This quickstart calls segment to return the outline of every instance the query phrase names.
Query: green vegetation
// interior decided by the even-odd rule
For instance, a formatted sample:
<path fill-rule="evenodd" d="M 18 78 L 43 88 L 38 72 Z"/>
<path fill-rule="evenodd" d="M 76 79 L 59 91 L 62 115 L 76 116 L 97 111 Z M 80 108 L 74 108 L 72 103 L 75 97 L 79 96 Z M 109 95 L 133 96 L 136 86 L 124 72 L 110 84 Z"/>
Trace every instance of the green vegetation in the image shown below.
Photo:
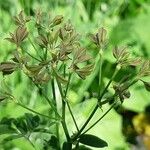
<path fill-rule="evenodd" d="M 119 150 L 119 149 L 126 150 L 136 148 L 150 149 L 150 103 L 149 99 L 150 83 L 150 62 L 149 58 L 150 54 L 149 32 L 150 20 L 150 2 L 147 0 L 87 0 L 31 0 L 8 0 L 0 2 L 0 19 L 1 23 L 0 34 L 0 125 L 0 149 L 7 150 L 16 148 L 22 150 L 62 150 L 83 150 L 94 150 L 98 149 Z"/>

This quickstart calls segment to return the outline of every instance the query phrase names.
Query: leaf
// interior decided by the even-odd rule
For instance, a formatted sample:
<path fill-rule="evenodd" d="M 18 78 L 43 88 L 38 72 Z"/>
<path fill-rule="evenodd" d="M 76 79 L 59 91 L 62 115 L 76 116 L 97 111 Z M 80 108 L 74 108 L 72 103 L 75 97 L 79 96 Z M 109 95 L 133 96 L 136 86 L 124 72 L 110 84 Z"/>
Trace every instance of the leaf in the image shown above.
<path fill-rule="evenodd" d="M 0 96 L 0 102 L 8 98 L 7 96 Z"/>
<path fill-rule="evenodd" d="M 62 150 L 71 150 L 72 148 L 72 144 L 67 142 L 65 142 L 64 141 Z"/>
<path fill-rule="evenodd" d="M 28 127 L 26 122 L 23 117 L 19 118 L 16 118 L 18 119 L 14 121 L 14 124 L 21 133 L 26 134 L 28 130 Z"/>
<path fill-rule="evenodd" d="M 95 136 L 90 134 L 83 134 L 85 135 L 81 135 L 79 139 L 79 142 L 86 145 L 94 147 L 101 148 L 108 146 L 108 144 L 103 140 L 98 137 Z"/>
<path fill-rule="evenodd" d="M 48 142 L 50 146 L 51 147 L 55 149 L 59 148 L 58 147 L 58 138 L 52 135 L 50 140 Z"/>
<path fill-rule="evenodd" d="M 37 127 L 39 126 L 39 122 L 40 120 L 39 116 L 35 115 L 37 116 L 33 116 L 33 115 L 29 113 L 25 113 L 25 117 L 27 124 L 28 128 L 31 130 L 32 130 Z"/>
<path fill-rule="evenodd" d="M 78 150 L 93 150 L 85 146 L 81 145 L 82 146 L 79 146 Z"/>
<path fill-rule="evenodd" d="M 142 81 L 144 84 L 146 90 L 150 92 L 150 82 L 146 82 L 142 80 Z"/>
<path fill-rule="evenodd" d="M 21 134 L 18 135 L 18 134 L 14 135 L 11 135 L 3 139 L 2 143 L 4 144 L 9 141 L 16 140 L 14 139 L 22 138 L 24 136 Z"/>
<path fill-rule="evenodd" d="M 16 132 L 16 130 L 8 125 L 4 124 L 0 124 L 0 135 L 5 134 L 17 133 Z"/>

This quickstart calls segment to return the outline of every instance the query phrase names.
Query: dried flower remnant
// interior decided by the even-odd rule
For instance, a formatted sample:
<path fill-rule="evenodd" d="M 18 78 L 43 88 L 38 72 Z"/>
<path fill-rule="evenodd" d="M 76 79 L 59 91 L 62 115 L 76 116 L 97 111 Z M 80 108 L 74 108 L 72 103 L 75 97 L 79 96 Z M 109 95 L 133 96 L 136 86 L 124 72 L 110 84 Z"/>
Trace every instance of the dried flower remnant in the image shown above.
<path fill-rule="evenodd" d="M 129 98 L 131 94 L 130 93 L 127 88 L 126 90 L 124 86 L 125 85 L 114 85 L 113 88 L 115 90 L 115 94 L 118 95 L 119 98 L 121 102 L 125 101 L 123 100 Z"/>
<path fill-rule="evenodd" d="M 75 72 L 83 79 L 87 78 L 85 77 L 91 74 L 89 73 L 93 72 L 92 71 L 94 67 L 94 64 L 89 64 L 83 67 L 79 67 L 80 62 L 81 63 L 87 62 L 92 59 L 91 58 L 90 56 L 86 54 L 86 50 L 84 48 L 78 47 L 78 48 L 74 55 L 72 63 L 70 67 L 70 69 L 71 69 Z"/>
<path fill-rule="evenodd" d="M 43 35 L 39 35 L 37 38 L 37 41 L 38 45 L 44 48 L 46 48 L 48 45 L 48 38 L 47 37 Z"/>
<path fill-rule="evenodd" d="M 15 22 L 16 25 L 19 26 L 25 26 L 25 24 L 31 20 L 30 17 L 26 17 L 23 15 L 23 11 L 21 11 L 18 16 L 14 16 L 13 18 Z"/>
<path fill-rule="evenodd" d="M 138 66 L 141 62 L 141 58 L 132 58 L 131 59 L 130 54 L 127 50 L 127 47 L 115 47 L 113 50 L 113 55 L 116 59 L 117 60 L 116 63 L 121 66 L 123 67 L 124 66 Z"/>
<path fill-rule="evenodd" d="M 0 63 L 0 70 L 3 74 L 4 75 L 8 75 L 14 72 L 17 68 L 17 64 L 13 62 L 4 62 Z"/>
<path fill-rule="evenodd" d="M 41 24 L 43 13 L 40 9 L 39 9 L 35 11 L 35 17 L 36 25 L 39 26 Z"/>
<path fill-rule="evenodd" d="M 23 41 L 27 38 L 28 34 L 27 28 L 23 27 L 18 27 L 14 33 L 10 33 L 11 38 L 10 36 L 10 38 L 6 38 L 6 40 L 11 41 L 9 42 L 14 43 L 18 46 L 16 47 L 19 47 Z"/>
<path fill-rule="evenodd" d="M 148 76 L 150 75 L 150 60 L 145 60 L 141 65 L 138 75 L 139 78 L 143 77 Z"/>
<path fill-rule="evenodd" d="M 103 49 L 106 44 L 107 38 L 107 32 L 103 27 L 101 28 L 97 31 L 99 32 L 94 35 L 92 34 L 91 33 L 90 37 L 94 44 L 95 43 L 99 48 Z"/>
<path fill-rule="evenodd" d="M 62 15 L 58 15 L 52 20 L 51 25 L 51 27 L 53 27 L 62 23 L 63 19 L 63 16 Z"/>

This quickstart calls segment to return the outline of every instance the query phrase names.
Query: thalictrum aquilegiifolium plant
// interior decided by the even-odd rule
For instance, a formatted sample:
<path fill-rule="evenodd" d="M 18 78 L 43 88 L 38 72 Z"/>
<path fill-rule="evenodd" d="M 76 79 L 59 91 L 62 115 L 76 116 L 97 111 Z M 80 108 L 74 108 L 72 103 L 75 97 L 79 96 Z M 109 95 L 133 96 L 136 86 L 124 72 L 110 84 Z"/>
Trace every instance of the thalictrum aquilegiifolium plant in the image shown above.
<path fill-rule="evenodd" d="M 49 108 L 53 113 L 50 115 L 43 114 L 30 108 L 24 104 L 16 97 L 12 93 L 5 81 L 2 81 L 4 85 L 0 92 L 0 102 L 6 101 L 8 100 L 13 102 L 17 105 L 31 112 L 32 113 L 27 113 L 23 116 L 18 118 L 3 118 L 0 122 L 0 130 L 1 134 L 11 134 L 1 142 L 4 142 L 23 137 L 28 140 L 36 150 L 35 143 L 30 139 L 30 135 L 35 132 L 44 132 L 50 134 L 50 140 L 45 141 L 44 149 L 52 148 L 58 150 L 62 149 L 65 150 L 71 150 L 90 149 L 88 146 L 100 148 L 106 147 L 109 143 L 94 135 L 88 134 L 87 132 L 103 119 L 114 107 L 122 104 L 125 99 L 129 98 L 131 94 L 129 88 L 140 80 L 144 85 L 146 90 L 150 92 L 150 83 L 145 81 L 143 77 L 150 75 L 150 61 L 139 58 L 133 58 L 129 52 L 127 47 L 119 47 L 117 46 L 113 49 L 112 53 L 116 61 L 115 64 L 115 70 L 111 78 L 103 89 L 102 85 L 102 73 L 103 55 L 105 55 L 105 50 L 108 43 L 107 31 L 103 27 L 98 29 L 97 34 L 90 34 L 91 43 L 96 45 L 98 52 L 98 61 L 90 56 L 85 48 L 81 44 L 79 35 L 69 20 L 65 22 L 62 15 L 58 15 L 53 17 L 50 15 L 45 15 L 41 10 L 36 11 L 34 16 L 30 17 L 26 17 L 22 10 L 18 15 L 13 18 L 16 25 L 16 30 L 9 35 L 11 36 L 5 39 L 16 45 L 16 48 L 11 59 L 0 63 L 0 70 L 5 77 L 19 70 L 28 77 L 31 82 L 40 90 L 42 96 L 46 101 L 50 107 Z M 77 74 L 77 78 L 84 80 L 94 72 L 96 67 L 99 67 L 98 78 L 98 83 L 97 103 L 81 127 L 79 126 L 75 116 L 70 105 L 67 95 L 71 83 L 72 75 Z M 99 108 L 102 108 L 104 104 L 109 104 L 110 108 L 99 118 L 89 127 L 89 123 Z M 133 69 L 135 73 L 132 77 L 125 75 L 116 83 L 114 79 L 118 73 L 127 68 Z M 42 123 L 41 118 L 47 119 L 47 121 L 54 121 L 55 125 L 55 131 L 51 133 L 46 127 L 41 126 Z M 72 119 L 72 121 L 76 128 L 76 132 L 72 133 L 72 129 L 67 126 L 66 117 L 66 108 L 67 106 Z M 45 86 L 50 83 L 52 88 L 49 94 L 53 96 L 53 100 L 49 98 L 48 94 L 45 91 Z M 58 108 L 58 102 L 57 98 L 56 87 L 58 87 L 61 98 L 61 108 Z M 32 46 L 35 51 L 34 55 L 28 51 L 27 47 L 25 47 L 25 42 Z M 27 26 L 30 22 L 34 23 L 34 29 L 38 36 L 33 36 L 33 31 Z M 114 92 L 111 96 L 106 97 L 110 85 L 112 85 Z M 63 130 L 66 140 L 62 141 L 58 131 Z"/>

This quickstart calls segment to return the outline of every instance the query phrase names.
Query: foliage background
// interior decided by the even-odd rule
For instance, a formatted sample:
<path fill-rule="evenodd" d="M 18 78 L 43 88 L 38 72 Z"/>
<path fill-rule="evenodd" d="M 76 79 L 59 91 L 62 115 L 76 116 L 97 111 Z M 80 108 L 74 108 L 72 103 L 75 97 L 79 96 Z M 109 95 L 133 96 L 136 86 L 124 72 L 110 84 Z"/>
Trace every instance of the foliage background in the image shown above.
<path fill-rule="evenodd" d="M 103 84 L 109 80 L 113 72 L 113 65 L 112 48 L 116 45 L 128 45 L 134 56 L 142 56 L 147 60 L 150 56 L 150 41 L 149 43 L 150 35 L 150 0 L 5 0 L 0 2 L 0 61 L 4 61 L 8 59 L 14 49 L 13 45 L 7 42 L 4 38 L 8 37 L 8 33 L 14 29 L 14 25 L 12 21 L 12 17 L 21 11 L 19 10 L 24 10 L 27 15 L 32 15 L 35 9 L 40 8 L 46 12 L 50 12 L 55 15 L 60 14 L 64 16 L 66 21 L 69 18 L 77 30 L 82 36 L 81 41 L 94 57 L 96 53 L 96 48 L 91 44 L 87 36 L 90 33 L 95 33 L 99 27 L 103 26 L 107 29 L 109 37 L 109 45 L 105 53 L 105 60 L 103 66 Z M 92 109 L 92 106 L 95 104 L 96 100 L 90 97 L 90 91 L 97 91 L 97 75 L 93 75 L 82 82 L 77 79 L 73 80 L 69 94 L 70 102 L 76 117 L 80 125 Z M 122 117 L 113 110 L 93 129 L 89 132 L 102 138 L 108 142 L 109 146 L 104 149 L 111 150 L 129 150 L 129 144 L 125 142 L 125 139 L 121 131 L 122 129 Z M 41 99 L 36 88 L 32 85 L 30 83 L 26 77 L 18 72 L 17 74 L 12 74 L 5 79 L 8 81 L 10 87 L 13 91 L 14 95 L 16 95 L 28 106 L 37 110 L 38 111 L 43 112 L 47 109 L 47 105 Z M 132 93 L 131 98 L 124 102 L 124 107 L 129 110 L 140 113 L 144 111 L 145 107 L 150 104 L 149 93 L 144 90 L 141 85 L 132 87 L 131 91 Z M 27 111 L 11 103 L 0 103 L 0 119 L 6 116 L 17 117 L 22 115 Z M 9 150 L 22 150 L 33 149 L 27 141 L 23 139 L 19 139 L 5 144 L 6 145 L 0 145 L 0 149 Z M 100 116 L 101 110 L 99 111 L 94 118 Z M 4 79 L 2 74 L 0 74 L 0 80 Z M 72 126 L 68 116 L 68 121 L 71 128 Z M 36 143 L 40 146 L 38 139 Z M 3 137 L 0 134 L 0 141 Z M 36 136 L 42 136 L 41 134 Z M 32 53 L 32 48 L 30 50 Z"/>

